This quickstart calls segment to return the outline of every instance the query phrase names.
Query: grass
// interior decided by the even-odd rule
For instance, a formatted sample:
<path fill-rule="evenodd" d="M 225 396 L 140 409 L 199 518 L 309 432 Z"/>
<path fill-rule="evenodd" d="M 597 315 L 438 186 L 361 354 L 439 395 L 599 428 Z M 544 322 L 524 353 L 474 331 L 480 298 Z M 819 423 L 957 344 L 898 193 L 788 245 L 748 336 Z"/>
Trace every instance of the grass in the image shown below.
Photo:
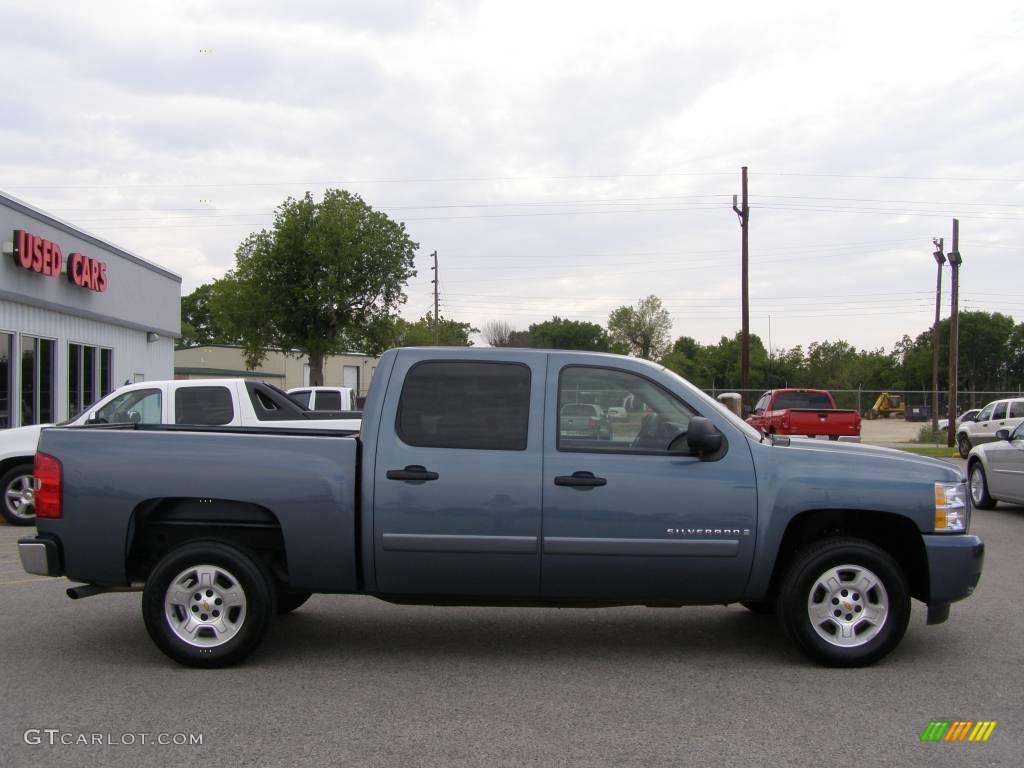
<path fill-rule="evenodd" d="M 893 445 L 888 446 L 920 455 L 939 458 L 960 458 L 957 449 L 939 445 L 919 445 L 909 444 Z"/>

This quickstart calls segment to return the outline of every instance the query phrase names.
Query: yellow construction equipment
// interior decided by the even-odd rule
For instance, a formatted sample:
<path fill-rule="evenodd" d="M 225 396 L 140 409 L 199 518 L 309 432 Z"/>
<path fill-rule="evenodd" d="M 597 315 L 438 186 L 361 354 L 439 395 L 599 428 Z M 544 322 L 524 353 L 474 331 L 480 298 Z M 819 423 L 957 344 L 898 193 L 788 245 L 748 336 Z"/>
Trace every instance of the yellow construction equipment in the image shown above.
<path fill-rule="evenodd" d="M 902 396 L 897 394 L 881 393 L 869 411 L 865 414 L 868 419 L 888 418 L 894 415 L 904 417 L 906 409 L 906 404 Z"/>

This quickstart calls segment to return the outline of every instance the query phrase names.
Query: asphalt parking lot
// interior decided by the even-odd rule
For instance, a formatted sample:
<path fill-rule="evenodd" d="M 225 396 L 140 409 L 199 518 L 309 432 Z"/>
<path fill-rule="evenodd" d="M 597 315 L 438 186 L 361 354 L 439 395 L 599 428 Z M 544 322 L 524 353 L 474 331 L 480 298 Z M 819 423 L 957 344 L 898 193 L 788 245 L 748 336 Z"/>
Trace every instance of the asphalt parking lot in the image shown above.
<path fill-rule="evenodd" d="M 583 610 L 398 607 L 367 598 L 319 596 L 275 626 L 264 645 L 247 664 L 233 669 L 201 672 L 175 666 L 154 649 L 141 623 L 138 594 L 115 594 L 74 602 L 65 597 L 66 580 L 33 578 L 20 570 L 14 542 L 26 530 L 0 525 L 0 691 L 0 764 L 7 766 L 144 766 L 199 762 L 206 766 L 722 765 L 1019 766 L 1024 749 L 1024 615 L 1018 600 L 1024 579 L 1024 509 L 1000 505 L 995 511 L 975 513 L 974 530 L 988 542 L 986 569 L 975 597 L 954 606 L 949 623 L 928 628 L 918 604 L 903 644 L 881 664 L 862 670 L 829 670 L 812 666 L 787 643 L 771 618 L 755 616 L 739 606 L 677 609 L 630 608 Z M 920 737 L 930 720 L 998 720 L 988 743 L 920 743 Z M 169 741 L 201 735 L 202 745 L 154 744 L 163 733 Z"/>

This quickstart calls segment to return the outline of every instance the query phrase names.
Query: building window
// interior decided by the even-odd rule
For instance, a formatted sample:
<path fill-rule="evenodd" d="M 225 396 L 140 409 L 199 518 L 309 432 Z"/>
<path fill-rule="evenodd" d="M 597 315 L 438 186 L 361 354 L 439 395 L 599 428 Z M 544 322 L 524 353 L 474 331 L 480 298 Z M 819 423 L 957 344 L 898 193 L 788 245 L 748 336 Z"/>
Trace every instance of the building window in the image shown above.
<path fill-rule="evenodd" d="M 73 418 L 98 400 L 112 391 L 112 350 L 108 349 L 73 343 L 68 343 L 68 417 Z"/>
<path fill-rule="evenodd" d="M 23 335 L 21 339 L 21 425 L 46 423 L 54 422 L 54 350 L 55 344 L 53 340 Z"/>
<path fill-rule="evenodd" d="M 10 428 L 13 424 L 12 392 L 13 368 L 12 362 L 13 348 L 13 335 L 9 333 L 0 333 L 0 428 Z"/>

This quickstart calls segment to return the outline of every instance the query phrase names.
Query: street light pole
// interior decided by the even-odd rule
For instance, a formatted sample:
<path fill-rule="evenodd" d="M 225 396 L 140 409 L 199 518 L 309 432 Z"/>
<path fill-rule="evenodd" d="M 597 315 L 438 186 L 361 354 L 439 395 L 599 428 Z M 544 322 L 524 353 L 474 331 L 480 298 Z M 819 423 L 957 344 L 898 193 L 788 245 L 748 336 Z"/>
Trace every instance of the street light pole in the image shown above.
<path fill-rule="evenodd" d="M 933 358 L 933 371 L 932 428 L 933 435 L 938 431 L 938 420 L 939 398 L 938 394 L 939 380 L 939 340 L 938 336 L 940 316 L 941 298 L 942 268 L 946 260 L 943 250 L 944 238 L 933 239 L 933 244 L 936 248 L 933 256 L 937 265 L 936 299 L 935 304 L 935 317 L 932 334 Z M 947 430 L 953 429 L 952 425 L 948 425 Z"/>
<path fill-rule="evenodd" d="M 951 299 L 949 377 L 949 395 L 947 437 L 947 446 L 953 448 L 956 430 L 955 424 L 957 405 L 958 351 L 958 286 L 959 268 L 962 263 L 962 259 L 958 249 L 959 241 L 959 221 L 953 218 L 952 248 L 948 255 L 952 273 L 951 282 Z"/>

